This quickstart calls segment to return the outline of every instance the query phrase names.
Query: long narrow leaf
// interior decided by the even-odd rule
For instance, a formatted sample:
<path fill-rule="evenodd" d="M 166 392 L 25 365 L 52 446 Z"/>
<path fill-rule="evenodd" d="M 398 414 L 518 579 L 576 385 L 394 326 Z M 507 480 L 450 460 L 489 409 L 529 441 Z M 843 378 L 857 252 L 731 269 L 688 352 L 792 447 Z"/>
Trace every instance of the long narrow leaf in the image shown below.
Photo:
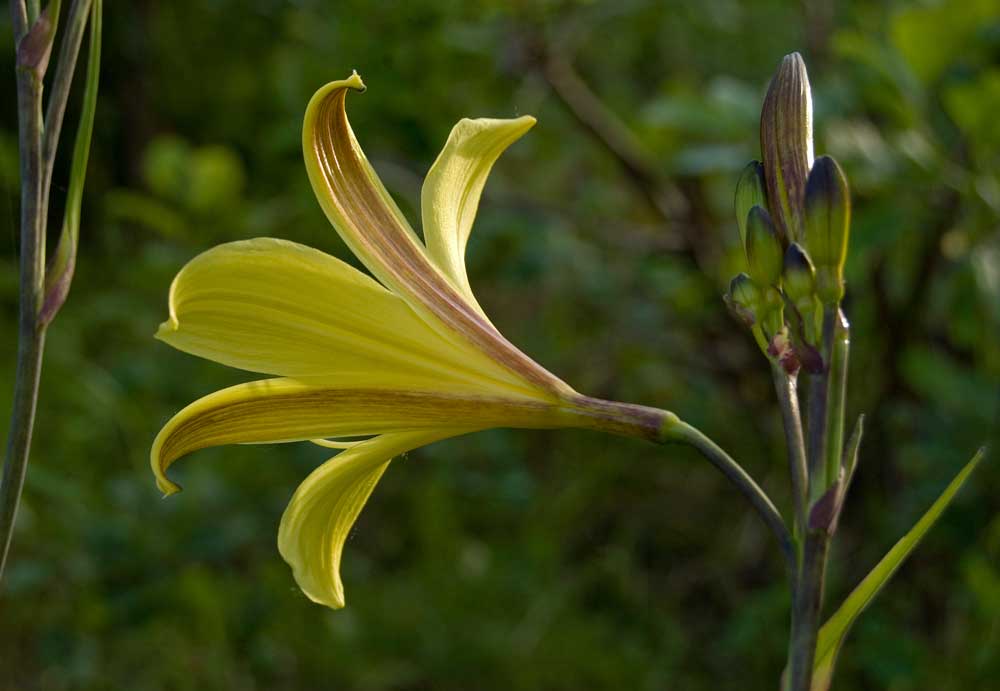
<path fill-rule="evenodd" d="M 45 297 L 39 320 L 44 324 L 50 323 L 66 299 L 74 273 L 79 234 L 80 210 L 90 151 L 97 101 L 100 67 L 102 19 L 102 0 L 93 0 L 91 7 L 87 74 L 82 107 L 73 154 L 63 226 L 59 241 L 45 275 Z"/>
<path fill-rule="evenodd" d="M 830 687 L 838 653 L 852 625 L 892 576 L 944 511 L 984 456 L 984 449 L 980 450 L 952 481 L 940 496 L 914 526 L 886 555 L 855 589 L 821 629 L 818 637 L 813 684 L 813 691 L 827 691 Z"/>

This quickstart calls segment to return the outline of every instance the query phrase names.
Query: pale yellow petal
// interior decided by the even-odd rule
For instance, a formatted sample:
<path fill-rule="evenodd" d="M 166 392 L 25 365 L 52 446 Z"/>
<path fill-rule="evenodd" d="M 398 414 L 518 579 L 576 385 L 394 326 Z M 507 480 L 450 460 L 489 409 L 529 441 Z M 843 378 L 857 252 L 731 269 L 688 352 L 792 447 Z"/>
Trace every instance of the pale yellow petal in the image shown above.
<path fill-rule="evenodd" d="M 478 305 L 472 292 L 465 267 L 465 250 L 476 215 L 480 198 L 490 170 L 500 155 L 536 123 L 533 117 L 525 116 L 515 119 L 462 119 L 452 130 L 447 142 L 424 181 L 421 198 L 422 224 L 428 253 L 438 266 L 459 288 L 471 303 Z"/>
<path fill-rule="evenodd" d="M 549 428 L 583 425 L 580 411 L 524 397 L 505 398 L 480 396 L 457 390 L 399 390 L 331 387 L 282 378 L 275 378 L 242 384 L 213 393 L 189 405 L 168 421 L 155 439 L 151 452 L 151 464 L 160 490 L 169 495 L 180 488 L 166 476 L 166 471 L 175 460 L 196 450 L 228 444 L 271 443 L 342 437 L 368 436 L 389 432 L 461 428 L 482 429 L 498 427 Z"/>
<path fill-rule="evenodd" d="M 308 175 L 320 205 L 348 246 L 380 282 L 407 301 L 411 308 L 446 339 L 459 344 L 472 344 L 480 351 L 530 384 L 556 395 L 572 395 L 572 389 L 510 344 L 482 314 L 480 310 L 434 263 L 369 164 L 356 139 L 346 115 L 345 106 L 347 91 L 363 91 L 364 85 L 356 74 L 349 79 L 330 83 L 318 90 L 307 107 L 303 131 L 303 151 Z"/>
<path fill-rule="evenodd" d="M 337 455 L 312 472 L 297 489 L 282 517 L 278 538 L 278 550 L 292 568 L 295 580 L 305 595 L 315 602 L 334 608 L 342 608 L 345 603 L 340 567 L 344 544 L 364 504 L 393 457 L 440 439 L 461 434 L 465 430 L 440 430 L 432 432 L 415 432 L 386 434 L 363 442 Z"/>
<path fill-rule="evenodd" d="M 170 290 L 170 319 L 161 326 L 156 336 L 175 348 L 228 365 L 257 372 L 301 378 L 334 378 L 342 385 L 386 386 L 396 388 L 433 387 L 439 382 L 462 384 L 472 390 L 527 391 L 526 382 L 469 345 L 448 341 L 416 314 L 403 299 L 351 266 L 331 256 L 306 246 L 269 237 L 220 245 L 197 256 L 178 273 Z M 355 381 L 360 372 L 366 374 L 360 383 Z"/>

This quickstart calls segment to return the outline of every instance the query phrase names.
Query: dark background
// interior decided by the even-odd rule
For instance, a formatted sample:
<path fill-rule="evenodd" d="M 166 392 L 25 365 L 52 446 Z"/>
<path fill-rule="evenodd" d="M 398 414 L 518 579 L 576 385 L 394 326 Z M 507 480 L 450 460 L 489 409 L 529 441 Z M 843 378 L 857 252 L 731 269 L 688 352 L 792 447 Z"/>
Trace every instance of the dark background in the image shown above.
<path fill-rule="evenodd" d="M 77 274 L 68 303 L 50 331 L 34 451 L 0 608 L 0 689 L 332 689 L 383 690 L 774 689 L 785 658 L 788 606 L 778 550 L 732 488 L 692 451 L 573 432 L 495 431 L 441 443 L 396 461 L 375 492 L 344 552 L 347 608 L 337 613 L 311 604 L 299 593 L 274 544 L 279 516 L 296 485 L 327 453 L 313 446 L 231 447 L 197 453 L 176 467 L 187 492 L 162 502 L 148 467 L 149 444 L 162 423 L 190 400 L 248 376 L 177 352 L 151 338 L 165 314 L 168 283 L 187 259 L 220 242 L 263 235 L 289 238 L 347 257 L 309 190 L 298 139 L 305 103 L 316 88 L 357 68 L 370 88 L 348 105 L 357 135 L 386 184 L 415 221 L 422 177 L 459 117 L 535 114 L 540 124 L 500 160 L 488 185 L 469 251 L 469 273 L 480 300 L 504 334 L 583 393 L 674 409 L 732 451 L 787 510 L 789 503 L 781 433 L 767 369 L 751 340 L 727 315 L 719 296 L 742 262 L 732 210 L 733 185 L 743 164 L 758 156 L 757 118 L 766 82 L 783 54 L 798 49 L 808 61 L 815 97 L 817 152 L 837 156 L 851 180 L 854 202 L 847 309 L 854 324 L 849 415 L 869 414 L 860 468 L 833 554 L 828 612 L 910 526 L 978 446 L 1000 438 L 1000 126 L 1000 10 L 993 0 L 934 2 L 506 2 L 413 0 L 406 3 L 150 0 L 107 3 L 103 72 Z M 993 689 L 1000 674 L 1000 470 L 992 457 L 850 635 L 835 689 Z M 13 53 L 6 7 L 0 29 L 0 419 L 7 420 L 16 342 L 17 172 Z M 53 226 L 58 229 L 69 166 L 64 159 L 55 175 Z"/>

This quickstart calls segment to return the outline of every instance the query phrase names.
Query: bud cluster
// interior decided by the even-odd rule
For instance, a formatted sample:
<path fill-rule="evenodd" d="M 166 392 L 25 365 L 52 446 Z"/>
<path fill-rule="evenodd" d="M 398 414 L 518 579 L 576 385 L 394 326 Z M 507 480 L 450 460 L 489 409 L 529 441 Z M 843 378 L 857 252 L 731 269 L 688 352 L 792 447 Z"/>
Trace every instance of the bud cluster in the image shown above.
<path fill-rule="evenodd" d="M 816 350 L 820 337 L 823 307 L 836 307 L 844 293 L 843 270 L 847 251 L 850 217 L 849 189 L 843 171 L 832 157 L 813 158 L 812 99 L 806 67 L 798 52 L 785 57 L 771 82 L 763 105 L 760 125 L 762 161 L 753 161 L 745 168 L 736 186 L 735 209 L 740 235 L 745 252 L 747 271 L 733 279 L 725 301 L 737 317 L 753 331 L 759 343 L 767 344 L 766 350 L 790 371 L 800 366 L 823 367 Z"/>

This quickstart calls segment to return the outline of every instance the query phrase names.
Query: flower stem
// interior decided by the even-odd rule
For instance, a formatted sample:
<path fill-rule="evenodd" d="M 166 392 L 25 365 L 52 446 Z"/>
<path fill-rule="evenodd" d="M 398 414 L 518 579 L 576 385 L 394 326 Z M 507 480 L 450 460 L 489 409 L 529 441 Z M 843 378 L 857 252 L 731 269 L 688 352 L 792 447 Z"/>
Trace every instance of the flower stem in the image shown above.
<path fill-rule="evenodd" d="M 838 307 L 828 308 L 831 313 L 830 318 L 833 323 L 833 331 L 831 335 L 828 401 L 826 411 L 825 470 L 827 487 L 831 486 L 838 480 L 843 462 L 843 443 L 844 439 L 846 387 L 850 341 L 849 325 L 843 313 Z"/>
<path fill-rule="evenodd" d="M 836 491 L 836 485 L 841 479 L 849 339 L 849 326 L 837 304 L 824 307 L 823 331 L 825 371 L 811 382 L 809 417 L 809 464 L 810 474 L 809 507 L 813 506 L 826 492 Z M 828 552 L 831 539 L 830 525 L 810 526 L 807 519 L 805 542 L 796 585 L 793 591 L 792 622 L 789 656 L 790 682 L 789 691 L 811 691 L 813 669 L 823 595 Z"/>
<path fill-rule="evenodd" d="M 800 539 L 805 534 L 806 524 L 806 510 L 808 499 L 808 471 L 805 444 L 802 427 L 797 390 L 797 376 L 786 373 L 779 363 L 772 363 L 772 376 L 782 416 L 787 448 L 795 515 L 795 535 Z"/>
<path fill-rule="evenodd" d="M 74 0 L 69 11 L 49 98 L 45 113 L 42 154 L 43 158 L 42 167 L 43 205 L 46 209 L 61 129 L 85 29 L 87 24 L 92 0 Z"/>
<path fill-rule="evenodd" d="M 59 136 L 83 35 L 90 13 L 92 0 L 75 0 L 69 10 L 65 37 L 60 51 L 52 92 L 44 120 L 42 114 L 43 88 L 47 57 L 41 60 L 29 51 L 22 57 L 21 43 L 38 17 L 40 3 L 11 0 L 10 4 L 16 51 L 18 56 L 17 81 L 21 199 L 20 292 L 17 362 L 10 429 L 0 485 L 0 580 L 3 574 L 10 548 L 18 508 L 26 473 L 37 406 L 47 324 L 49 320 L 42 318 L 42 309 L 45 302 L 45 247 L 49 194 Z M 52 32 L 58 23 L 59 1 L 48 5 Z"/>
<path fill-rule="evenodd" d="M 789 691 L 811 691 L 813 671 L 824 587 L 826 565 L 829 546 L 829 535 L 823 531 L 807 531 L 801 565 L 796 586 L 793 590 L 792 617 L 789 658 L 790 680 Z"/>
<path fill-rule="evenodd" d="M 696 428 L 679 420 L 670 427 L 665 440 L 685 443 L 697 449 L 706 459 L 729 479 L 745 497 L 777 539 L 790 573 L 795 573 L 796 560 L 794 542 L 780 514 L 766 493 L 739 464 L 713 441 Z"/>
<path fill-rule="evenodd" d="M 6 561 L 27 465 L 37 402 L 44 343 L 45 329 L 38 319 L 44 296 L 45 231 L 46 215 L 43 203 L 42 160 L 42 77 L 36 71 L 19 66 L 17 72 L 17 88 L 21 185 L 20 299 L 17 362 L 11 421 L 0 492 L 0 578 Z M 16 1 L 12 4 L 15 26 L 19 24 L 19 9 Z"/>

